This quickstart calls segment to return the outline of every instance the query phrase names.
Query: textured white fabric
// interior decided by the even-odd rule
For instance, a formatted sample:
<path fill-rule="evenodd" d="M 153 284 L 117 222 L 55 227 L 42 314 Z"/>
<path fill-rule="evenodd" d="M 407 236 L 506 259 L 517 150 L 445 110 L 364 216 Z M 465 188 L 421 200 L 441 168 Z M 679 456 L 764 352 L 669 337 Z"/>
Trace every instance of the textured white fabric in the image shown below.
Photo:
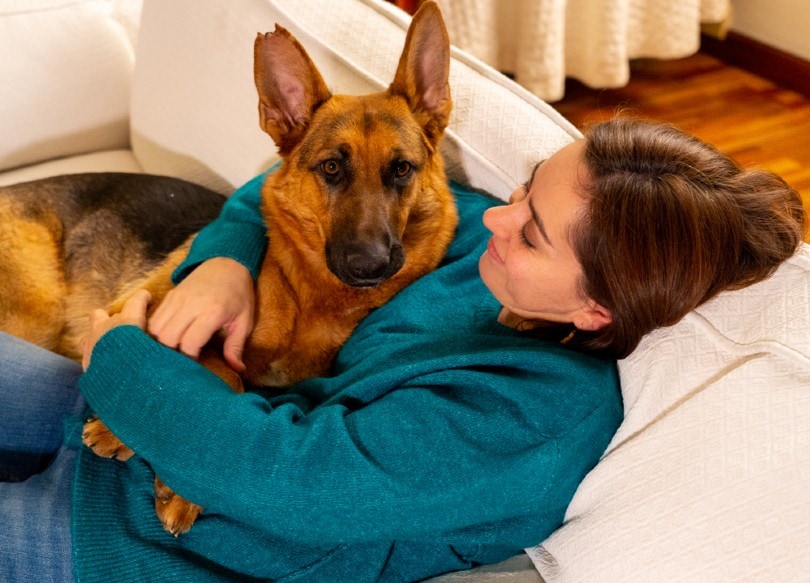
<path fill-rule="evenodd" d="M 620 87 L 629 80 L 628 59 L 640 57 L 673 58 L 686 56 L 699 50 L 700 22 L 719 22 L 727 19 L 730 0 L 438 0 L 445 14 L 453 43 L 500 70 L 512 72 L 519 83 L 543 99 L 554 101 L 563 97 L 565 76 L 573 77 L 592 87 Z"/>
<path fill-rule="evenodd" d="M 649 335 L 631 357 L 619 363 L 626 417 L 603 459 L 581 485 L 567 512 L 566 524 L 530 554 L 547 583 L 587 582 L 689 582 L 806 581 L 810 570 L 810 315 L 810 246 L 806 245 L 768 280 L 743 290 L 725 293 L 691 313 L 678 324 Z"/>
<path fill-rule="evenodd" d="M 0 5 L 0 75 L 4 86 L 0 103 L 0 169 L 12 168 L 52 158 L 104 149 L 129 147 L 128 127 L 130 84 L 133 61 L 133 50 L 122 23 L 113 16 L 114 4 L 109 0 L 87 0 L 80 2 L 61 0 L 1 0 Z M 134 4 L 138 1 L 117 0 L 122 6 Z"/>
<path fill-rule="evenodd" d="M 170 3 L 147 2 L 143 14 L 135 76 L 132 119 L 134 152 L 146 171 L 182 176 L 226 193 L 264 169 L 277 158 L 271 139 L 259 130 L 256 92 L 253 82 L 252 48 L 256 32 L 272 31 L 276 22 L 286 26 L 304 45 L 333 91 L 343 93 L 378 91 L 391 83 L 409 20 L 405 14 L 382 0 L 244 0 L 236 7 L 230 0 L 176 0 Z M 504 198 L 527 177 L 532 165 L 578 136 L 576 129 L 552 108 L 489 67 L 457 51 L 451 65 L 451 89 L 455 105 L 443 150 L 451 177 Z"/>

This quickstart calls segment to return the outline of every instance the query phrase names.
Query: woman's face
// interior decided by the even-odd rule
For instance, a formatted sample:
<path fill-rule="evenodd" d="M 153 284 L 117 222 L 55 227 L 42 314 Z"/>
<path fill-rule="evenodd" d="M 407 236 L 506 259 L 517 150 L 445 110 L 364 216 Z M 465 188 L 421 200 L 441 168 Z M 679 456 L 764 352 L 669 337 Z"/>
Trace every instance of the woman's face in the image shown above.
<path fill-rule="evenodd" d="M 479 270 L 483 281 L 505 309 L 500 318 L 504 324 L 519 319 L 573 322 L 579 329 L 596 330 L 610 322 L 609 312 L 584 296 L 580 286 L 582 270 L 569 241 L 570 230 L 585 203 L 580 193 L 582 184 L 587 180 L 587 172 L 582 159 L 584 142 L 580 140 L 565 147 L 537 166 L 528 182 L 512 194 L 509 205 L 491 208 L 484 215 L 484 224 L 492 233 L 487 250 L 479 260 Z"/>

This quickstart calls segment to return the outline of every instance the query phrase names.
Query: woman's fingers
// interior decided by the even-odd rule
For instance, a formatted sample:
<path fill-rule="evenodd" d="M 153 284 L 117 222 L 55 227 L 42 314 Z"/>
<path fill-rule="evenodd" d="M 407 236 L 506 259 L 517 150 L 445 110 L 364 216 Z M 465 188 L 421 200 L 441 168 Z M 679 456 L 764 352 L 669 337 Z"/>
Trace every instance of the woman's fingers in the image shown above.
<path fill-rule="evenodd" d="M 82 341 L 82 366 L 86 370 L 90 364 L 92 351 L 99 339 L 107 332 L 116 326 L 125 325 L 134 325 L 145 330 L 147 309 L 152 296 L 145 290 L 137 290 L 124 304 L 120 312 L 111 316 L 103 309 L 93 310 L 89 315 L 90 330 L 88 334 Z"/>

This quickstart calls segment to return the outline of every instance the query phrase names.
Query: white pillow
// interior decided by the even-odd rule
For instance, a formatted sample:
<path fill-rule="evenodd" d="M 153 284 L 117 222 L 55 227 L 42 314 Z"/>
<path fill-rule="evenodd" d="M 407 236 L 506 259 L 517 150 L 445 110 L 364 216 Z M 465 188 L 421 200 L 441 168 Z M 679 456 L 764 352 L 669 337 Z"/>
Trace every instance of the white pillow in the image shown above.
<path fill-rule="evenodd" d="M 652 333 L 629 358 L 619 363 L 626 418 L 601 461 L 580 486 L 568 510 L 565 524 L 529 554 L 547 583 L 685 581 L 804 581 L 810 574 L 810 306 L 810 246 L 805 245 L 768 280 L 743 290 L 724 293 L 685 317 L 678 325 Z"/>
<path fill-rule="evenodd" d="M 134 54 L 129 37 L 119 21 L 113 15 L 110 0 L 87 0 L 79 3 L 62 0 L 8 0 L 0 4 L 0 76 L 5 89 L 0 100 L 0 170 L 45 160 L 98 150 L 129 147 L 128 122 L 130 85 Z M 137 5 L 137 1 L 121 3 Z"/>
<path fill-rule="evenodd" d="M 146 171 L 181 176 L 227 193 L 265 169 L 276 159 L 274 144 L 258 127 L 257 97 L 253 79 L 253 42 L 257 33 L 272 31 L 276 22 L 289 29 L 305 47 L 333 92 L 345 93 L 375 92 L 391 84 L 410 17 L 384 0 L 270 0 L 234 2 L 230 0 L 177 0 L 169 2 L 146 0 L 139 37 L 132 111 L 133 146 L 138 160 Z M 443 148 L 451 178 L 504 198 L 527 177 L 532 165 L 580 135 L 575 128 L 553 109 L 494 70 L 456 50 L 451 67 L 451 90 L 455 106 Z"/>

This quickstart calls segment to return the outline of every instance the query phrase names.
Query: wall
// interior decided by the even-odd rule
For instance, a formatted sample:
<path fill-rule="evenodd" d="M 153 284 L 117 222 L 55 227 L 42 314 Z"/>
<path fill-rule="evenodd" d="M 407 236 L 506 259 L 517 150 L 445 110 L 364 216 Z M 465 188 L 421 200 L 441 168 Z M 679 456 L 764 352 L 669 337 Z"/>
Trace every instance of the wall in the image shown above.
<path fill-rule="evenodd" d="M 806 0 L 731 0 L 732 8 L 731 30 L 748 37 L 806 60 L 810 61 L 810 2 Z"/>

